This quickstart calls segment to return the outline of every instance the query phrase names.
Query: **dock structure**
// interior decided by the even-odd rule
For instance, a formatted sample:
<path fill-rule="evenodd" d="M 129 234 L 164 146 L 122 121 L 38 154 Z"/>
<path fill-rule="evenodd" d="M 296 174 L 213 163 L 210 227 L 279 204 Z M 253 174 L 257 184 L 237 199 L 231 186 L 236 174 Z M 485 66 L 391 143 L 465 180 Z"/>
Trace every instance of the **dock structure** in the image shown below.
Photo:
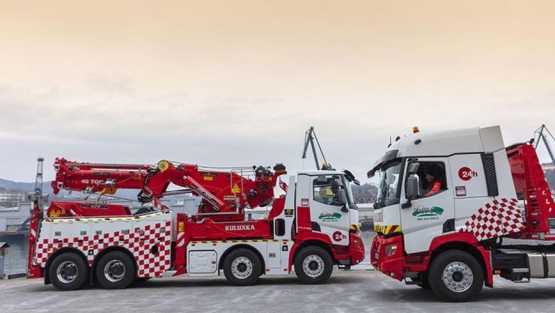
<path fill-rule="evenodd" d="M 373 230 L 373 216 L 374 214 L 373 203 L 359 203 L 361 204 L 357 204 L 359 213 L 359 221 L 361 225 L 361 229 L 364 230 Z"/>
<path fill-rule="evenodd" d="M 0 207 L 0 236 L 20 235 L 24 235 L 28 233 L 28 229 L 26 229 L 24 223 L 30 216 L 30 203 L 19 203 L 18 205 L 11 207 Z"/>

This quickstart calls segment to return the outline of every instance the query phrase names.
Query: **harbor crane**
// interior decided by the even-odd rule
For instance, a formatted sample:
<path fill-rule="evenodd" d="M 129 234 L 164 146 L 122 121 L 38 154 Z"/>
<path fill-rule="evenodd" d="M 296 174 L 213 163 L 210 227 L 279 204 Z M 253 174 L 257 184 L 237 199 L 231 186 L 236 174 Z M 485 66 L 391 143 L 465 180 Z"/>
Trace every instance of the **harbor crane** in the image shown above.
<path fill-rule="evenodd" d="M 306 159 L 308 146 L 310 145 L 313 153 L 314 159 L 316 165 L 316 169 L 321 170 L 332 170 L 332 166 L 327 161 L 321 147 L 314 130 L 314 127 L 310 127 L 305 133 L 305 138 L 302 159 Z M 317 145 L 321 156 L 324 162 L 321 166 L 319 162 L 318 157 L 316 150 L 316 145 Z"/>
<path fill-rule="evenodd" d="M 555 139 L 551 133 L 543 123 L 541 127 L 536 130 L 534 134 L 537 134 L 537 139 L 535 135 L 534 138 L 534 148 L 537 149 L 540 139 L 542 140 L 550 157 L 552 163 L 555 165 L 555 158 L 553 152 L 549 143 L 547 140 L 545 133 L 546 133 L 550 136 L 552 140 L 555 140 Z"/>

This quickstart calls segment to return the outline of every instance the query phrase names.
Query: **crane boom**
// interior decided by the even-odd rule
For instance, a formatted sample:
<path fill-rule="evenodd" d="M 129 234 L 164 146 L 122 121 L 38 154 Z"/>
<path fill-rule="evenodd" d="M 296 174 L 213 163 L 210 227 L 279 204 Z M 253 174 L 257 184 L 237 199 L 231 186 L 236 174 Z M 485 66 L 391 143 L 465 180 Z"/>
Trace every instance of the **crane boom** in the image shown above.
<path fill-rule="evenodd" d="M 48 201 L 48 195 L 42 195 L 43 169 L 43 164 L 44 158 L 40 157 L 37 160 L 37 168 L 34 192 L 27 197 L 33 203 L 30 211 L 31 215 L 29 221 L 30 229 L 28 241 L 29 245 L 27 263 L 28 273 L 31 275 L 38 275 L 40 272 L 32 263 L 33 256 L 36 250 L 36 246 L 40 225 L 44 217 L 43 210 L 43 204 Z"/>
<path fill-rule="evenodd" d="M 227 172 L 200 169 L 196 164 L 177 163 L 163 160 L 154 165 L 132 164 L 112 164 L 79 162 L 69 161 L 63 158 L 55 159 L 56 178 L 52 183 L 53 190 L 56 195 L 61 189 L 78 191 L 88 193 L 114 194 L 118 188 L 140 190 L 137 198 L 142 203 L 152 202 L 156 205 L 166 192 L 170 184 L 185 188 L 194 195 L 202 197 L 198 214 L 214 215 L 213 220 L 220 221 L 243 220 L 244 208 L 252 208 L 269 204 L 274 198 L 274 188 L 279 176 L 286 173 L 285 166 L 279 164 L 274 167 L 274 173 L 267 168 L 261 166 L 257 167 L 253 166 L 254 179 L 250 179 L 235 171 Z M 70 210 L 62 205 L 51 206 L 55 212 Z M 126 208 L 118 207 L 113 213 L 125 212 Z M 72 207 L 73 211 L 82 211 L 82 207 Z"/>
<path fill-rule="evenodd" d="M 332 170 L 331 165 L 327 161 L 324 155 L 321 147 L 313 127 L 309 127 L 311 128 L 305 132 L 305 139 L 303 152 L 302 159 L 305 159 L 306 157 L 308 146 L 310 145 L 313 153 L 316 169 L 327 170 Z M 316 149 L 317 144 L 321 155 L 324 162 L 320 168 L 320 166 Z M 316 141 L 316 144 L 313 142 Z"/>

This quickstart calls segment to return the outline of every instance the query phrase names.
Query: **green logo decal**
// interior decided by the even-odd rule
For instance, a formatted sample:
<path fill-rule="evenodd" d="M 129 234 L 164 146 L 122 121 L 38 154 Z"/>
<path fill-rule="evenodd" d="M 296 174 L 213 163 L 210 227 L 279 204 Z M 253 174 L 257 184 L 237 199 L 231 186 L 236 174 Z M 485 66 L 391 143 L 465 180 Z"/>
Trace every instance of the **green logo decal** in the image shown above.
<path fill-rule="evenodd" d="M 416 208 L 415 208 L 412 214 L 413 216 L 417 217 L 417 220 L 430 220 L 439 219 L 439 216 L 443 214 L 444 210 L 444 209 L 441 208 L 436 206 L 432 206 L 431 208 L 420 206 Z"/>
<path fill-rule="evenodd" d="M 341 214 L 337 212 L 332 213 L 326 212 L 324 212 L 320 214 L 318 218 L 322 220 L 322 222 L 335 222 L 339 220 L 342 216 Z"/>

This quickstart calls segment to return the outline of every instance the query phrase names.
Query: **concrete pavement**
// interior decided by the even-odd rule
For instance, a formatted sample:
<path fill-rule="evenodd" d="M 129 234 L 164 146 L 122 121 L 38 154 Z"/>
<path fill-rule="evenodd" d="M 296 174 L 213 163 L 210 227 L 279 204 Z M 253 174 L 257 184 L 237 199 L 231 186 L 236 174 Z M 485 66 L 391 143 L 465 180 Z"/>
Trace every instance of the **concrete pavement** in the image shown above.
<path fill-rule="evenodd" d="M 529 284 L 516 284 L 496 277 L 496 289 L 484 288 L 477 302 L 455 304 L 442 302 L 430 291 L 424 290 L 416 286 L 408 286 L 373 270 L 336 270 L 326 285 L 301 285 L 295 275 L 274 277 L 262 277 L 256 286 L 242 287 L 229 286 L 224 277 L 206 277 L 196 278 L 185 276 L 153 279 L 124 290 L 106 290 L 98 288 L 89 288 L 77 291 L 61 292 L 37 279 L 0 280 L 0 313 L 20 312 L 202 312 L 343 312 L 424 312 L 428 313 L 483 312 L 555 312 L 555 280 L 536 280 Z"/>

